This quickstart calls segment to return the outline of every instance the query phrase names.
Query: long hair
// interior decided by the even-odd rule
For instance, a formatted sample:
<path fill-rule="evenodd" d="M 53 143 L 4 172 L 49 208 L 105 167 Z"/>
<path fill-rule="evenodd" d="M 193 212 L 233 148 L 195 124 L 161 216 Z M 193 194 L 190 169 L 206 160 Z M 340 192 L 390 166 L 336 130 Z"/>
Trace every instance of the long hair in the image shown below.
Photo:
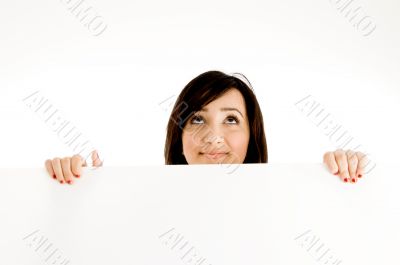
<path fill-rule="evenodd" d="M 250 136 L 248 147 L 245 159 L 243 163 L 268 163 L 268 154 L 262 114 L 259 104 L 249 82 L 245 76 L 240 74 L 228 75 L 219 71 L 208 71 L 196 77 L 187 84 L 181 92 L 176 101 L 168 122 L 164 153 L 166 165 L 183 164 L 188 164 L 183 154 L 182 137 L 183 129 L 187 121 L 191 119 L 194 113 L 200 110 L 206 105 L 221 96 L 230 89 L 235 88 L 239 90 L 245 100 L 247 114 L 249 122 Z"/>

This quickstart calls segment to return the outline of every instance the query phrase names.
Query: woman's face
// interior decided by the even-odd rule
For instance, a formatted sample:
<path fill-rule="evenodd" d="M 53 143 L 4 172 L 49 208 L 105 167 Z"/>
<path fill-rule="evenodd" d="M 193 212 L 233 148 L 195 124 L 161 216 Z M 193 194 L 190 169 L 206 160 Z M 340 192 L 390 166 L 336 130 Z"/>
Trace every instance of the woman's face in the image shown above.
<path fill-rule="evenodd" d="M 246 156 L 250 135 L 249 125 L 246 110 L 245 100 L 239 90 L 232 88 L 220 97 L 207 105 L 201 110 L 195 113 L 193 117 L 187 121 L 182 133 L 183 153 L 188 164 L 243 163 Z"/>

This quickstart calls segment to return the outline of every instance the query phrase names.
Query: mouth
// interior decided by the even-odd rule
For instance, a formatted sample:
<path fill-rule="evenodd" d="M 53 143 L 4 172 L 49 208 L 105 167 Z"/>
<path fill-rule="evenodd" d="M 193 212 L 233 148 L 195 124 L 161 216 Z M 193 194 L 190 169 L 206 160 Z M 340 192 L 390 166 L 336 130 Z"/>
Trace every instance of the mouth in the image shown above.
<path fill-rule="evenodd" d="M 229 153 L 227 152 L 215 152 L 211 153 L 199 153 L 205 156 L 210 159 L 214 160 L 225 156 Z"/>

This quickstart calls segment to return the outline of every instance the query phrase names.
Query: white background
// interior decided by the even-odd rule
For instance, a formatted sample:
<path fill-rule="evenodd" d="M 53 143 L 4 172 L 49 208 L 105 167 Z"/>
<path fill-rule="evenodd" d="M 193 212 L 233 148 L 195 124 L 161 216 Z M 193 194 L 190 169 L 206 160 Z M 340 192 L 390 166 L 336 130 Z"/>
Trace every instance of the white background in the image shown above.
<path fill-rule="evenodd" d="M 252 83 L 264 116 L 270 162 L 321 162 L 323 153 L 337 148 L 293 103 L 310 94 L 349 131 L 377 162 L 397 162 L 399 129 L 397 125 L 400 97 L 399 88 L 400 80 L 399 1 L 355 1 L 365 14 L 370 16 L 377 27 L 367 38 L 348 21 L 333 2 L 328 0 L 318 1 L 175 1 L 86 1 L 105 21 L 107 29 L 97 38 L 69 11 L 65 1 L 3 1 L 0 7 L 0 122 L 0 167 L 42 167 L 46 158 L 73 155 L 72 150 L 63 144 L 40 117 L 25 105 L 22 99 L 38 90 L 98 148 L 107 165 L 160 165 L 164 163 L 163 154 L 166 128 L 169 112 L 161 109 L 158 103 L 171 96 L 177 95 L 192 78 L 207 70 L 220 70 L 228 73 L 240 72 L 246 75 Z"/>

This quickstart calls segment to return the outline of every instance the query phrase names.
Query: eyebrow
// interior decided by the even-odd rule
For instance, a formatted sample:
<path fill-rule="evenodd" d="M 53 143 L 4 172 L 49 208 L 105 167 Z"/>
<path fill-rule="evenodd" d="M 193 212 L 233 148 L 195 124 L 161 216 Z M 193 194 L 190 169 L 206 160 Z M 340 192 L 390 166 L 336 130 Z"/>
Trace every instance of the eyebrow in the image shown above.
<path fill-rule="evenodd" d="M 224 107 L 219 110 L 224 111 L 236 111 L 244 118 L 243 114 L 236 108 L 228 107 Z M 199 111 L 203 111 L 207 112 L 208 110 L 207 108 L 203 108 Z"/>

